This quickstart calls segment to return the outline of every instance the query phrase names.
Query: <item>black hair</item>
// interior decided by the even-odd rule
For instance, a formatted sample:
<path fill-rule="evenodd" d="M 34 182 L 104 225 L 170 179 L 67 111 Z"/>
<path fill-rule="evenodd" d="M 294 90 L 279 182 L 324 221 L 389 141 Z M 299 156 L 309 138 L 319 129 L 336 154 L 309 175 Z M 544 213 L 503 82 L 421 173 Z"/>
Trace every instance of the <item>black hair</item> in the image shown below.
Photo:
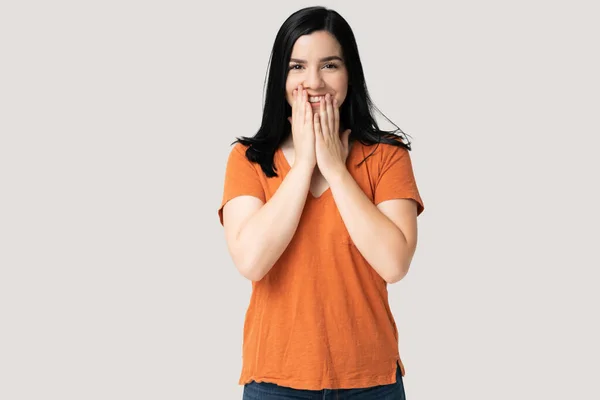
<path fill-rule="evenodd" d="M 269 60 L 268 75 L 261 127 L 253 137 L 239 137 L 232 144 L 239 142 L 247 146 L 246 155 L 247 159 L 260 164 L 267 178 L 277 176 L 274 167 L 273 159 L 276 150 L 291 133 L 291 126 L 288 120 L 292 110 L 286 99 L 286 85 L 289 62 L 294 44 L 298 38 L 316 31 L 326 31 L 333 35 L 341 46 L 342 54 L 348 73 L 348 89 L 346 97 L 340 108 L 340 126 L 351 129 L 350 141 L 356 140 L 367 146 L 383 143 L 401 147 L 411 150 L 410 142 L 405 133 L 392 123 L 398 129 L 393 131 L 381 130 L 371 112 L 374 107 L 383 115 L 374 105 L 369 96 L 355 38 L 351 28 L 345 19 L 334 10 L 319 6 L 300 9 L 287 18 L 280 28 L 276 36 Z M 406 143 L 395 133 L 401 132 L 406 139 Z"/>

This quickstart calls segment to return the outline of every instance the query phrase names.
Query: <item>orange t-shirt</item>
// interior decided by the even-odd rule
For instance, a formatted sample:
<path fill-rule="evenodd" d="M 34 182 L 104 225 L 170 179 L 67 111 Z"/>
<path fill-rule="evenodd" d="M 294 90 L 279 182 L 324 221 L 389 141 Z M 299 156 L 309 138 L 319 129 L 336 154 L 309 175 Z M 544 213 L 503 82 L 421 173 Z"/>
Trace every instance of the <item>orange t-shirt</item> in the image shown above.
<path fill-rule="evenodd" d="M 332 193 L 329 189 L 318 198 L 309 193 L 297 229 L 289 245 L 272 268 L 260 281 L 252 282 L 252 292 L 243 330 L 243 364 L 239 384 L 243 385 L 252 381 L 267 382 L 298 389 L 312 390 L 361 388 L 395 383 L 397 362 L 404 377 L 405 371 L 398 351 L 398 331 L 388 302 L 387 283 L 366 261 L 353 243 L 336 206 Z M 418 203 L 418 216 L 424 209 L 415 180 L 409 153 L 406 149 L 382 143 L 360 167 L 356 166 L 378 145 L 368 146 L 354 141 L 346 165 L 351 175 L 374 204 L 397 198 L 412 198 Z M 221 223 L 223 206 L 232 198 L 242 195 L 251 195 L 267 202 L 274 194 L 291 168 L 280 148 L 275 152 L 274 161 L 278 177 L 267 178 L 258 164 L 248 161 L 245 155 L 246 146 L 237 143 L 230 153 L 226 168 L 223 199 L 218 212 Z"/>

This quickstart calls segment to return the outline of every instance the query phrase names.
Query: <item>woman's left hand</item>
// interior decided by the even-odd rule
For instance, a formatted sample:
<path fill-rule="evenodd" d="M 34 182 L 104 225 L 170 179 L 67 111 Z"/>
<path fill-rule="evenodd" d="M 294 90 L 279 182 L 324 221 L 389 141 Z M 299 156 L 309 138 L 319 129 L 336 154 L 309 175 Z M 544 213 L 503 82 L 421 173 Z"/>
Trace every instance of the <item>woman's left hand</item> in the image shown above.
<path fill-rule="evenodd" d="M 329 181 L 329 177 L 346 169 L 346 161 L 349 151 L 348 139 L 351 131 L 349 128 L 340 135 L 339 130 L 339 109 L 336 101 L 333 101 L 328 93 L 325 97 L 325 102 L 320 102 L 320 109 L 314 115 L 314 124 L 317 165 L 324 178 Z"/>

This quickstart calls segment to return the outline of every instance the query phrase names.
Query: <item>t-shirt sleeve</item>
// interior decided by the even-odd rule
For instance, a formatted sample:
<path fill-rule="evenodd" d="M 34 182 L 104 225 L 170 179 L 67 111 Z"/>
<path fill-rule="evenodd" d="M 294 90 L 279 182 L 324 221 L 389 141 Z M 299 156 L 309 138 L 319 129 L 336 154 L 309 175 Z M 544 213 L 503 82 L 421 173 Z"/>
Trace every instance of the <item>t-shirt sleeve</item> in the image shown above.
<path fill-rule="evenodd" d="M 244 195 L 248 195 L 256 197 L 266 203 L 265 195 L 263 186 L 260 179 L 259 174 L 254 164 L 247 159 L 245 155 L 245 151 L 246 147 L 238 143 L 234 146 L 229 155 L 226 167 L 222 201 L 218 210 L 218 214 L 220 222 L 223 226 L 223 208 L 227 202 L 236 197 Z"/>
<path fill-rule="evenodd" d="M 380 172 L 375 191 L 374 201 L 376 205 L 386 200 L 406 198 L 412 199 L 417 202 L 417 215 L 420 215 L 424 210 L 424 205 L 419 192 L 415 179 L 409 152 L 406 148 L 390 145 L 388 145 L 382 156 Z"/>

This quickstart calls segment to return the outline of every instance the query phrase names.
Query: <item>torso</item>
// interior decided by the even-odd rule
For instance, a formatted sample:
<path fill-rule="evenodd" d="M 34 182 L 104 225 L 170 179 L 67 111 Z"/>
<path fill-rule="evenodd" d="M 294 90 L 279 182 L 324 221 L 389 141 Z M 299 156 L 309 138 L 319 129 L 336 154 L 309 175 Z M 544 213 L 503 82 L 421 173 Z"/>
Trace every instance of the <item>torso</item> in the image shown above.
<path fill-rule="evenodd" d="M 261 280 L 252 282 L 252 294 L 244 322 L 243 363 L 239 383 L 244 384 L 254 381 L 263 381 L 298 389 L 319 390 L 326 388 L 361 388 L 395 383 L 397 364 L 404 374 L 398 346 L 398 330 L 388 302 L 386 282 L 369 264 L 355 245 L 337 206 L 336 200 L 319 170 L 315 168 L 306 202 L 294 234 L 286 248 L 267 274 Z M 355 142 L 345 163 L 349 173 L 367 198 L 374 204 L 390 199 L 404 197 L 419 198 L 405 150 L 383 144 L 375 149 L 375 154 L 363 163 L 359 163 L 371 149 Z M 259 164 L 249 162 L 245 156 L 246 146 L 239 145 L 232 159 L 231 177 L 237 179 L 229 185 L 232 194 L 226 193 L 223 204 L 235 195 L 250 194 L 269 202 L 281 186 L 293 163 L 295 154 L 293 146 L 281 146 L 273 156 L 277 177 L 267 178 Z M 382 170 L 392 175 L 381 186 Z"/>

